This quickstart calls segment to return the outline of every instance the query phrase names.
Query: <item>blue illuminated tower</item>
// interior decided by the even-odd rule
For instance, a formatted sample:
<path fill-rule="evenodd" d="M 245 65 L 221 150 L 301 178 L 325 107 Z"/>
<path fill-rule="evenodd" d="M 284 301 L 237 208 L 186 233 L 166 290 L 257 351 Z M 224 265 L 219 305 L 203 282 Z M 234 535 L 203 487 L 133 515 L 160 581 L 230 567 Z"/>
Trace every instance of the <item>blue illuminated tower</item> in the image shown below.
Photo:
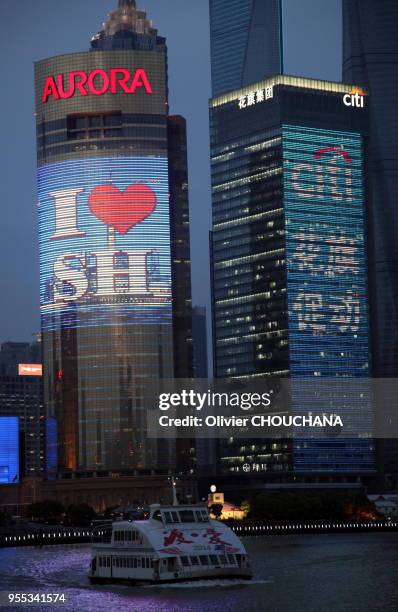
<path fill-rule="evenodd" d="M 212 73 L 212 92 L 214 97 L 283 72 L 282 11 L 282 0 L 210 0 L 211 65 Z"/>
<path fill-rule="evenodd" d="M 45 400 L 47 415 L 58 438 L 58 471 L 78 471 L 85 475 L 114 473 L 133 474 L 166 474 L 177 469 L 176 445 L 146 438 L 146 391 L 153 379 L 191 375 L 190 275 L 186 149 L 186 128 L 184 118 L 168 116 L 166 43 L 133 0 L 120 0 L 117 9 L 111 13 L 102 31 L 92 38 L 90 51 L 58 56 L 38 62 L 35 66 L 41 297 Z"/>

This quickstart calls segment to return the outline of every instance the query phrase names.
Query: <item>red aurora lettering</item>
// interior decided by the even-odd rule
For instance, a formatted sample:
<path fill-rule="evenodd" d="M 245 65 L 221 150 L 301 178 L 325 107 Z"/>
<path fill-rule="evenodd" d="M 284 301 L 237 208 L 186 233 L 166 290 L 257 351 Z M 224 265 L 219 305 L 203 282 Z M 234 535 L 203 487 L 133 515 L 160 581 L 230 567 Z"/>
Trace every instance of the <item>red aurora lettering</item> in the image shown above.
<path fill-rule="evenodd" d="M 67 75 L 60 74 L 55 77 L 49 75 L 46 79 L 42 95 L 42 103 L 46 103 L 52 97 L 56 100 L 72 98 L 76 93 L 86 97 L 90 94 L 99 96 L 108 92 L 115 94 L 121 91 L 130 94 L 135 94 L 137 89 L 143 88 L 147 94 L 153 94 L 152 86 L 145 70 L 141 68 L 131 72 L 127 69 L 123 68 L 115 68 L 107 71 L 100 69 L 96 69 L 88 73 L 81 71 L 75 71 L 71 72 Z"/>

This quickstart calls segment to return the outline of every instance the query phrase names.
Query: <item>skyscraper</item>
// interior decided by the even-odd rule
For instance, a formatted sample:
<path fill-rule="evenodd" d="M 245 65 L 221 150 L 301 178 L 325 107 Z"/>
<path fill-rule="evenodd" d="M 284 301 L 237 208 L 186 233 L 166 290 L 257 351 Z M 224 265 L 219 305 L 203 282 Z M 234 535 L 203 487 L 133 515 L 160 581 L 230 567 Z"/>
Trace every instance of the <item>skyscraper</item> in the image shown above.
<path fill-rule="evenodd" d="M 282 5 L 281 0 L 210 0 L 211 59 L 212 79 L 212 91 L 214 97 L 226 92 L 237 89 L 283 72 L 282 13 Z"/>
<path fill-rule="evenodd" d="M 19 456 L 19 474 L 24 477 L 35 476 L 43 476 L 45 469 L 44 451 L 45 447 L 45 425 L 43 401 L 43 386 L 41 372 L 41 346 L 39 342 L 29 343 L 25 342 L 6 342 L 1 345 L 0 352 L 0 426 L 17 421 Z"/>
<path fill-rule="evenodd" d="M 377 377 L 398 377 L 398 221 L 398 119 L 396 109 L 398 94 L 398 3 L 394 0 L 343 0 L 343 78 L 356 82 L 367 88 L 371 95 L 369 100 L 370 114 L 369 187 L 370 223 L 369 258 L 371 301 L 371 327 L 372 331 L 373 375 Z M 398 485 L 398 445 L 396 440 L 378 440 L 379 468 L 393 487 Z"/>
<path fill-rule="evenodd" d="M 398 3 L 394 0 L 343 0 L 344 38 L 344 50 L 343 79 L 347 82 L 355 82 L 369 90 L 370 132 L 369 169 L 370 173 L 371 240 L 369 246 L 372 307 L 373 354 L 373 372 L 375 376 L 398 377 L 398 205 L 398 118 L 396 109 L 398 97 Z"/>
<path fill-rule="evenodd" d="M 126 473 L 165 473 L 176 468 L 176 448 L 167 442 L 146 439 L 146 391 L 152 379 L 174 377 L 175 343 L 190 337 L 189 315 L 190 297 L 188 222 L 186 159 L 180 154 L 180 174 L 176 176 L 173 138 L 185 139 L 185 127 L 182 118 L 168 118 L 166 42 L 132 0 L 120 0 L 118 8 L 110 14 L 103 30 L 93 37 L 90 51 L 54 57 L 38 62 L 35 67 L 38 173 L 41 303 L 46 408 L 57 429 L 59 471 L 77 470 L 86 474 L 115 471 Z M 175 236 L 172 226 L 180 208 L 185 220 L 184 236 Z M 183 282 L 174 282 L 176 269 L 183 270 Z M 184 366 L 190 369 L 188 356 Z"/>
<path fill-rule="evenodd" d="M 256 380 L 270 376 L 311 377 L 367 377 L 370 371 L 367 270 L 365 248 L 365 168 L 368 98 L 350 85 L 280 75 L 212 99 L 210 105 L 213 222 L 212 235 L 212 256 L 214 363 L 216 377 Z M 293 471 L 314 482 L 321 472 L 340 478 L 373 471 L 373 445 L 371 441 L 344 441 L 321 444 L 290 445 L 280 440 L 230 440 L 221 450 L 221 466 L 224 473 L 240 473 L 245 462 L 262 465 L 261 470 L 277 477 Z M 371 410 L 359 401 L 364 427 L 371 430 Z"/>

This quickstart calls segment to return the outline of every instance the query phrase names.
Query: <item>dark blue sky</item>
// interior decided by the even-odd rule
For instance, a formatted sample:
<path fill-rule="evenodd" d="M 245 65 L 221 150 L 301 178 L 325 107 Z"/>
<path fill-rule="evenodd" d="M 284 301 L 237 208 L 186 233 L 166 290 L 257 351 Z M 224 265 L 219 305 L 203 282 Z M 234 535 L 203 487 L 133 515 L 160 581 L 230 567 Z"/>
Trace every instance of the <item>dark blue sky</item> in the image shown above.
<path fill-rule="evenodd" d="M 33 62 L 45 57 L 88 49 L 90 36 L 98 31 L 108 12 L 116 6 L 117 0 L 0 0 L 0 58 L 2 82 L 0 104 L 2 142 L 0 147 L 2 184 L 0 204 L 2 212 L 0 251 L 1 300 L 0 305 L 0 340 L 29 340 L 32 333 L 39 330 L 39 298 L 37 222 L 36 215 L 34 96 L 33 91 Z M 207 245 L 210 222 L 210 199 L 207 101 L 210 94 L 210 76 L 208 0 L 139 0 L 137 4 L 146 9 L 155 26 L 168 39 L 171 112 L 184 115 L 188 120 L 192 259 L 193 263 L 193 291 L 194 303 L 207 305 L 209 290 Z M 341 50 L 341 0 L 284 0 L 285 34 L 285 73 L 340 80 Z"/>

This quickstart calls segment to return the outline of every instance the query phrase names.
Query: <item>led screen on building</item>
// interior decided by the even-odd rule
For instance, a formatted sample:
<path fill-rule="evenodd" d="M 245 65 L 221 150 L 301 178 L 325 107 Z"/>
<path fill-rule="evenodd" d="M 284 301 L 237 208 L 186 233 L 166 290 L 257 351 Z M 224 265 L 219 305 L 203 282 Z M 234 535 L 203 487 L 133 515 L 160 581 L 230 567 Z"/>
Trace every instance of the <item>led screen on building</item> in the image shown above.
<path fill-rule="evenodd" d="M 19 482 L 19 422 L 18 417 L 0 417 L 0 484 L 10 484 Z"/>
<path fill-rule="evenodd" d="M 289 318 L 290 377 L 297 380 L 292 383 L 292 409 L 320 410 L 324 408 L 340 415 L 345 423 L 344 439 L 335 438 L 323 441 L 300 440 L 294 444 L 294 469 L 298 472 L 365 472 L 374 469 L 374 457 L 372 439 L 359 441 L 353 425 L 351 440 L 347 438 L 352 422 L 370 435 L 372 430 L 372 408 L 368 383 L 363 377 L 369 376 L 369 346 L 367 281 L 365 251 L 365 211 L 362 138 L 360 134 L 291 126 L 283 126 L 284 196 L 285 210 L 287 286 Z M 337 393 L 332 381 L 328 392 L 327 376 L 332 380 L 337 376 L 362 379 Z M 301 384 L 300 377 L 317 377 L 309 388 Z M 324 381 L 321 395 L 316 384 L 317 380 Z"/>
<path fill-rule="evenodd" d="M 331 375 L 367 376 L 369 372 L 369 350 L 367 280 L 365 253 L 365 236 L 363 164 L 363 147 L 361 134 L 289 126 L 283 126 L 284 197 L 285 203 L 287 283 L 289 318 L 289 340 L 291 376 Z"/>
<path fill-rule="evenodd" d="M 88 158 L 52 163 L 39 168 L 38 177 L 40 256 L 40 281 L 42 324 L 44 332 L 62 327 L 150 323 L 161 324 L 171 322 L 171 278 L 168 173 L 167 158 L 161 157 L 114 156 L 116 157 Z"/>

